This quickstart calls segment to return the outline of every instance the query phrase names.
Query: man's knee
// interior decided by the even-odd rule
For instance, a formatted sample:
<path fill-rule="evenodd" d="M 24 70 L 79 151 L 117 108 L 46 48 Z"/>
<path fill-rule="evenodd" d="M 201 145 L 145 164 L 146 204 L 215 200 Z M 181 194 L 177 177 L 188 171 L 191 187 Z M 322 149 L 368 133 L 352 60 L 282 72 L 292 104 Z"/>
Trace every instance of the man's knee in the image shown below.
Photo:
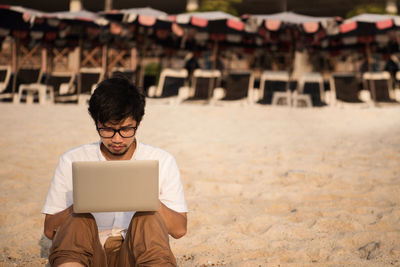
<path fill-rule="evenodd" d="M 67 262 L 65 263 L 60 263 L 62 264 L 55 266 L 58 267 L 84 267 L 84 265 L 80 263 L 76 262 Z"/>
<path fill-rule="evenodd" d="M 147 264 L 154 266 L 176 266 L 176 260 L 170 248 L 168 232 L 164 222 L 161 216 L 158 212 L 137 212 L 133 217 L 125 240 L 121 250 L 121 256 L 120 260 L 121 266 L 126 262 L 133 260 L 135 266 L 139 266 Z"/>
<path fill-rule="evenodd" d="M 162 222 L 162 223 L 164 222 L 159 212 L 155 211 L 150 211 L 152 212 L 136 212 L 132 219 L 133 220 L 147 221 Z"/>
<path fill-rule="evenodd" d="M 77 262 L 87 266 L 89 266 L 94 259 L 93 256 L 99 253 L 101 246 L 98 236 L 97 226 L 94 217 L 90 214 L 73 214 L 69 215 L 66 219 L 57 229 L 50 250 L 49 261 L 52 265 L 57 266 L 68 263 Z"/>
<path fill-rule="evenodd" d="M 70 219 L 77 223 L 84 223 L 88 225 L 92 225 L 97 223 L 96 222 L 92 214 L 88 213 L 72 213 L 70 217 L 72 218 Z"/>
<path fill-rule="evenodd" d="M 81 214 L 71 213 L 65 220 L 55 231 L 53 242 L 54 244 L 54 239 L 56 239 L 58 233 L 62 233 L 66 231 L 70 233 L 73 232 L 77 232 L 75 231 L 81 232 L 92 231 L 98 228 L 97 227 L 96 222 L 93 216 L 89 213 L 83 213 Z"/>

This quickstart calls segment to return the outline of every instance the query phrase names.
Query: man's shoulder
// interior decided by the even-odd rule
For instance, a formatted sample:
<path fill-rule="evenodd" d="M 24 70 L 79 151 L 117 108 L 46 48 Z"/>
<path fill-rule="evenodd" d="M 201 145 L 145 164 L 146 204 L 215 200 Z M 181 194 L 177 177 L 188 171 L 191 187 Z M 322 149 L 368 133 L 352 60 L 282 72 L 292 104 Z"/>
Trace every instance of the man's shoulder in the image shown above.
<path fill-rule="evenodd" d="M 138 150 L 137 159 L 155 159 L 159 160 L 166 159 L 173 159 L 174 157 L 170 153 L 165 150 L 161 148 L 146 144 L 139 142 L 139 148 Z"/>
<path fill-rule="evenodd" d="M 93 142 L 95 143 L 85 144 L 81 145 L 73 148 L 65 152 L 62 156 L 62 158 L 72 160 L 70 161 L 81 160 L 88 160 L 86 161 L 95 160 L 98 158 L 98 149 L 99 145 L 98 142 Z"/>

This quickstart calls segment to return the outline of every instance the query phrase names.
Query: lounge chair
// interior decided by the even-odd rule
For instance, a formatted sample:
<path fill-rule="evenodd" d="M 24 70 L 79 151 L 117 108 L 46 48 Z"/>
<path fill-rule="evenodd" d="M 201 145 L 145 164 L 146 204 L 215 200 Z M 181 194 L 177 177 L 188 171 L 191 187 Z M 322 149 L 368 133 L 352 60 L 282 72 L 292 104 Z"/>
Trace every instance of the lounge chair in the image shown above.
<path fill-rule="evenodd" d="M 359 96 L 359 79 L 356 72 L 337 72 L 332 74 L 330 79 L 331 97 L 331 104 L 335 104 L 335 102 L 340 101 L 354 103 L 358 103 L 362 102 Z"/>
<path fill-rule="evenodd" d="M 95 89 L 98 83 L 99 83 L 103 80 L 104 74 L 103 69 L 101 68 L 81 68 L 78 74 L 78 104 L 83 104 L 87 103 L 91 95 Z"/>
<path fill-rule="evenodd" d="M 400 86 L 399 88 L 400 81 L 400 71 L 398 71 L 397 73 L 396 71 L 395 79 L 396 83 L 395 83 L 396 85 L 394 89 L 394 97 L 397 102 L 400 102 Z"/>
<path fill-rule="evenodd" d="M 285 71 L 263 71 L 260 80 L 260 86 L 259 93 L 258 102 L 262 104 L 277 104 L 284 103 L 290 106 L 291 104 L 291 93 L 289 89 L 289 73 Z"/>
<path fill-rule="evenodd" d="M 15 79 L 16 77 L 16 84 L 15 88 L 18 90 L 13 94 L 13 103 L 20 103 L 24 98 L 27 103 L 32 103 L 36 95 L 39 95 L 39 102 L 42 103 L 46 102 L 46 94 L 47 90 L 43 95 L 43 92 L 37 89 L 36 85 L 41 84 L 43 74 L 41 67 L 36 68 L 20 68 L 17 73 Z"/>
<path fill-rule="evenodd" d="M 179 92 L 179 88 L 183 87 L 188 76 L 188 73 L 186 69 L 182 69 L 176 70 L 167 68 L 162 70 L 159 81 L 157 86 L 150 86 L 148 92 L 148 97 L 161 97 L 161 98 L 178 96 Z"/>
<path fill-rule="evenodd" d="M 179 101 L 186 100 L 210 100 L 213 95 L 214 89 L 218 87 L 220 83 L 221 73 L 219 70 L 209 70 L 197 69 L 193 72 L 192 81 L 192 87 L 181 87 L 179 90 L 179 95 L 178 97 Z"/>
<path fill-rule="evenodd" d="M 393 102 L 394 97 L 394 93 L 392 87 L 392 81 L 391 76 L 389 72 L 383 71 L 385 72 L 365 72 L 362 77 L 363 81 L 363 87 L 370 92 L 371 100 L 375 102 Z"/>
<path fill-rule="evenodd" d="M 74 84 L 75 78 L 75 74 L 72 72 L 53 72 L 47 77 L 46 82 L 46 86 L 50 87 L 54 93 L 54 102 L 77 102 L 78 98 L 76 87 Z"/>
<path fill-rule="evenodd" d="M 58 102 L 76 101 L 78 100 L 74 85 L 74 74 L 71 72 L 54 72 L 45 76 L 45 83 L 35 83 L 23 86 L 21 86 L 17 97 L 15 102 L 19 102 L 22 95 L 24 91 L 29 92 L 33 94 L 37 93 L 39 96 L 39 103 L 42 104 Z"/>
<path fill-rule="evenodd" d="M 322 75 L 319 73 L 313 72 L 305 73 L 301 76 L 299 80 L 297 89 L 292 96 L 293 104 L 294 107 L 298 107 L 300 103 L 304 103 L 304 105 L 309 107 L 314 106 L 323 106 L 325 98 L 324 89 L 324 83 Z"/>
<path fill-rule="evenodd" d="M 254 76 L 252 71 L 242 70 L 244 71 L 230 71 L 227 76 L 225 82 L 223 90 L 221 97 L 215 97 L 214 93 L 214 98 L 221 100 L 233 100 L 248 99 L 252 104 L 253 92 Z"/>
<path fill-rule="evenodd" d="M 12 87 L 10 82 L 11 78 L 11 66 L 5 65 L 1 66 L 0 67 L 0 99 L 12 99 L 13 97 L 12 91 Z"/>

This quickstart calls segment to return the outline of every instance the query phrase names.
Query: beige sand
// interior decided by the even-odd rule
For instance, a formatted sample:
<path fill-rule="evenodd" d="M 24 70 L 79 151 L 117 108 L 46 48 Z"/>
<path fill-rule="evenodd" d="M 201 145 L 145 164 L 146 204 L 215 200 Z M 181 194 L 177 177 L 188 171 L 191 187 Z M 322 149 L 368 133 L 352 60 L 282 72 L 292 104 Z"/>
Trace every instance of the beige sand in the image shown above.
<path fill-rule="evenodd" d="M 161 147 L 175 155 L 181 169 L 187 200 L 190 208 L 188 234 L 180 240 L 170 240 L 180 266 L 400 266 L 400 105 L 390 105 L 380 108 L 369 108 L 363 105 L 349 105 L 337 108 L 292 109 L 279 107 L 230 105 L 218 106 L 192 105 L 170 106 L 151 101 L 138 135 L 141 141 Z M 40 106 L 36 105 L 16 105 L 1 103 L 0 108 L 1 129 L 0 134 L 0 266 L 46 266 L 49 241 L 42 236 L 43 216 L 40 212 L 58 157 L 69 148 L 99 139 L 84 106 L 71 105 Z"/>

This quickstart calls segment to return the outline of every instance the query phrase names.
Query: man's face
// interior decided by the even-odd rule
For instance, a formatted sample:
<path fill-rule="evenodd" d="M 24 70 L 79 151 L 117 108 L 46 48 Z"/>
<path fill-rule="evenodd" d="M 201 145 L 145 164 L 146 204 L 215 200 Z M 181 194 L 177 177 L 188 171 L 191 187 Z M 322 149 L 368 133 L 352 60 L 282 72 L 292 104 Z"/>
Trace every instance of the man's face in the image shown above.
<path fill-rule="evenodd" d="M 101 150 L 106 159 L 111 160 L 129 160 L 132 156 L 135 149 L 135 136 L 136 132 L 137 122 L 131 117 L 129 117 L 117 123 L 109 122 L 102 124 L 97 122 L 98 131 L 100 135 L 102 144 L 101 146 Z M 119 130 L 119 133 L 114 131 Z"/>

